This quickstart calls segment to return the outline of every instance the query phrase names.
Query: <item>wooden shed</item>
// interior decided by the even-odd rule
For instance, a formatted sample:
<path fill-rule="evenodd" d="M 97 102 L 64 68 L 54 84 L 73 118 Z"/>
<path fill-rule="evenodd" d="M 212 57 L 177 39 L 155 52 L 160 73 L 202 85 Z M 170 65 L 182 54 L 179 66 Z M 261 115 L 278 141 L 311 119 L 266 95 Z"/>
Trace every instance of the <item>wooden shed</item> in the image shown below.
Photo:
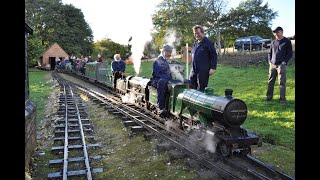
<path fill-rule="evenodd" d="M 70 56 L 56 43 L 55 43 L 52 45 L 46 50 L 42 53 L 38 62 L 38 66 L 43 69 L 52 70 L 54 70 L 55 66 L 55 60 L 59 58 L 60 60 L 64 59 Z"/>

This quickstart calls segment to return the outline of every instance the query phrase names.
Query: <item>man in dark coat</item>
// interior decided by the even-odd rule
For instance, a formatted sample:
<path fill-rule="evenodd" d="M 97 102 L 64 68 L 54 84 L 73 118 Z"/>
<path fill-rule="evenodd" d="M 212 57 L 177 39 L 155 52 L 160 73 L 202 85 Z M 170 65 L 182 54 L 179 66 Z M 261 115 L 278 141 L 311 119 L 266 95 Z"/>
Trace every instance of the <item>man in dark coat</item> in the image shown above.
<path fill-rule="evenodd" d="M 170 68 L 168 62 L 168 60 L 171 56 L 173 47 L 166 45 L 163 48 L 161 55 L 155 60 L 153 64 L 152 81 L 152 86 L 156 88 L 157 88 L 157 95 L 158 93 L 157 102 L 158 106 L 160 110 L 160 114 L 162 114 L 166 113 L 165 106 L 165 96 L 167 92 L 168 94 L 168 82 L 172 79 L 171 77 L 171 73 Z"/>
<path fill-rule="evenodd" d="M 195 87 L 203 92 L 206 86 L 207 88 L 209 76 L 213 75 L 216 69 L 217 63 L 217 55 L 216 50 L 213 43 L 204 35 L 204 30 L 202 26 L 198 25 L 197 25 L 193 27 L 193 32 L 195 37 L 195 41 L 193 45 L 192 52 L 192 67 L 190 75 L 191 84 L 195 86 Z"/>
<path fill-rule="evenodd" d="M 286 101 L 286 70 L 288 61 L 291 59 L 293 54 L 291 41 L 287 38 L 283 36 L 283 30 L 281 27 L 277 27 L 277 28 L 273 30 L 274 36 L 275 34 L 276 39 L 271 42 L 270 50 L 268 54 L 269 72 L 268 84 L 266 96 L 267 96 L 265 100 L 267 101 L 271 101 L 273 97 L 274 85 L 277 77 L 278 75 L 278 79 L 280 90 L 280 97 L 279 102 L 281 103 L 285 103 Z"/>
<path fill-rule="evenodd" d="M 122 78 L 124 77 L 124 73 L 126 68 L 126 64 L 125 63 L 121 58 L 120 54 L 115 54 L 114 56 L 114 60 L 113 60 L 111 65 L 112 71 L 114 78 L 114 91 L 116 88 L 116 83 L 117 79 Z"/>

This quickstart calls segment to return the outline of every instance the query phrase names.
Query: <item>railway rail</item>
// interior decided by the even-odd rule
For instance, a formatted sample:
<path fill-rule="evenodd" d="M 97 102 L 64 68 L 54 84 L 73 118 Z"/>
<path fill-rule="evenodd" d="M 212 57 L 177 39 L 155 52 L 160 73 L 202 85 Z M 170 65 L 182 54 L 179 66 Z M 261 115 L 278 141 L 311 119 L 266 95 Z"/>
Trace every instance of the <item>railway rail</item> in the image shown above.
<path fill-rule="evenodd" d="M 104 172 L 102 168 L 92 168 L 90 165 L 91 160 L 101 158 L 101 156 L 89 156 L 88 151 L 89 148 L 95 148 L 100 146 L 96 143 L 89 143 L 94 141 L 94 136 L 89 136 L 86 134 L 92 133 L 91 125 L 83 106 L 79 96 L 75 93 L 71 85 L 66 81 L 59 79 L 59 83 L 61 87 L 58 115 L 62 116 L 64 118 L 57 121 L 55 128 L 55 136 L 54 140 L 55 144 L 60 144 L 60 146 L 52 146 L 51 151 L 61 157 L 62 153 L 64 158 L 60 159 L 49 160 L 49 166 L 58 165 L 62 165 L 62 170 L 58 172 L 48 173 L 48 179 L 61 179 L 65 180 L 72 176 L 86 176 L 87 180 L 92 180 L 92 173 Z M 56 74 L 53 74 L 53 77 L 56 78 Z"/>
<path fill-rule="evenodd" d="M 111 91 L 105 94 L 100 93 L 73 83 L 75 88 L 79 90 L 95 101 L 99 101 L 108 111 L 116 115 L 121 115 L 124 122 L 124 124 L 130 124 L 131 130 L 140 129 L 145 129 L 162 139 L 168 142 L 176 148 L 185 153 L 202 164 L 202 165 L 215 172 L 225 179 L 295 179 L 287 175 L 260 161 L 249 155 L 241 156 L 241 155 L 230 158 L 220 156 L 217 154 L 212 154 L 205 150 L 206 145 L 200 141 L 195 142 L 189 135 L 180 129 L 176 128 L 168 129 L 164 123 L 168 120 L 154 115 L 146 109 L 144 109 L 134 104 L 125 104 L 121 102 L 120 96 Z M 98 85 L 106 90 L 108 90 L 108 88 Z M 194 144 L 191 147 L 190 144 Z"/>

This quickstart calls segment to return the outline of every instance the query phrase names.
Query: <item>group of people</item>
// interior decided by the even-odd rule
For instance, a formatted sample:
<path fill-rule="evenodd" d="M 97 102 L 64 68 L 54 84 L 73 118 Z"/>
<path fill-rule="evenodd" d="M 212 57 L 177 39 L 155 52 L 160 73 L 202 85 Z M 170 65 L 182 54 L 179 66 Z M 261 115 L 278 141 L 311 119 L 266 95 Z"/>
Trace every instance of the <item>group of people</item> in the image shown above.
<path fill-rule="evenodd" d="M 209 77 L 215 73 L 217 66 L 217 56 L 216 49 L 213 43 L 205 36 L 203 27 L 199 25 L 195 25 L 192 29 L 195 38 L 192 49 L 192 66 L 190 74 L 190 79 L 189 83 L 199 90 L 204 91 L 208 84 Z M 286 67 L 293 54 L 292 49 L 291 41 L 287 38 L 283 36 L 283 30 L 281 27 L 277 27 L 273 32 L 276 39 L 272 41 L 268 55 L 269 71 L 269 75 L 266 98 L 265 101 L 271 101 L 273 97 L 274 86 L 277 76 L 279 81 L 280 91 L 280 96 L 279 103 L 286 103 Z M 165 45 L 160 56 L 153 62 L 152 84 L 157 90 L 158 95 L 157 100 L 157 104 L 160 111 L 160 115 L 166 113 L 165 102 L 165 96 L 168 92 L 168 83 L 172 81 L 168 60 L 171 56 L 172 51 L 172 47 L 168 45 Z"/>
<path fill-rule="evenodd" d="M 205 36 L 203 27 L 199 25 L 196 25 L 192 28 L 194 36 L 194 41 L 192 49 L 192 66 L 190 74 L 190 80 L 185 80 L 184 83 L 189 83 L 202 92 L 208 85 L 209 77 L 215 74 L 217 66 L 217 56 L 216 49 L 213 43 Z M 269 76 L 266 96 L 265 100 L 270 102 L 273 98 L 274 85 L 277 78 L 278 78 L 280 89 L 280 103 L 286 103 L 286 67 L 293 54 L 292 49 L 291 41 L 287 38 L 283 36 L 283 30 L 281 27 L 277 27 L 273 32 L 276 39 L 271 42 L 270 50 L 268 54 L 269 72 Z M 157 100 L 157 104 L 161 114 L 166 113 L 165 102 L 165 97 L 168 92 L 168 83 L 173 83 L 178 80 L 172 80 L 170 69 L 168 62 L 171 56 L 173 48 L 169 45 L 165 45 L 163 48 L 161 53 L 153 63 L 152 84 L 157 90 L 158 95 Z M 124 78 L 124 73 L 126 69 L 126 64 L 121 58 L 120 54 L 115 54 L 114 59 L 111 64 L 111 68 L 114 78 L 114 89 L 116 89 L 116 81 L 120 78 Z M 88 62 L 92 62 L 92 57 L 86 58 L 75 58 L 72 60 L 67 58 L 60 63 L 71 69 L 70 64 L 77 65 L 81 68 Z M 102 62 L 102 58 L 100 54 L 98 54 L 97 62 Z"/>

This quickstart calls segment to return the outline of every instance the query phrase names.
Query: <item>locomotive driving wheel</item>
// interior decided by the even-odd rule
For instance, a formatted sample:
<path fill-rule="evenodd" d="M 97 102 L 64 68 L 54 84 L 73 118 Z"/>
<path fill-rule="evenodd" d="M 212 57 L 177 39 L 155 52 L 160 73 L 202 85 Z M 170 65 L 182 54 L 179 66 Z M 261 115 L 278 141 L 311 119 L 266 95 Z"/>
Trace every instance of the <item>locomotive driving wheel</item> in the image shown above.
<path fill-rule="evenodd" d="M 247 154 L 251 154 L 251 147 L 249 146 L 245 146 L 241 152 L 241 153 L 242 156 L 246 156 Z"/>
<path fill-rule="evenodd" d="M 227 145 L 224 143 L 219 143 L 218 146 L 219 152 L 223 157 L 227 157 L 232 155 L 232 145 Z"/>
<path fill-rule="evenodd" d="M 180 125 L 181 129 L 187 133 L 190 133 L 191 131 L 191 127 L 190 122 L 191 124 L 190 120 L 186 119 L 182 119 L 181 117 L 180 121 Z"/>
<path fill-rule="evenodd" d="M 196 138 L 200 141 L 204 139 L 206 135 L 206 130 L 200 125 L 202 124 L 199 124 L 195 125 L 196 127 L 193 131 L 194 134 Z"/>

